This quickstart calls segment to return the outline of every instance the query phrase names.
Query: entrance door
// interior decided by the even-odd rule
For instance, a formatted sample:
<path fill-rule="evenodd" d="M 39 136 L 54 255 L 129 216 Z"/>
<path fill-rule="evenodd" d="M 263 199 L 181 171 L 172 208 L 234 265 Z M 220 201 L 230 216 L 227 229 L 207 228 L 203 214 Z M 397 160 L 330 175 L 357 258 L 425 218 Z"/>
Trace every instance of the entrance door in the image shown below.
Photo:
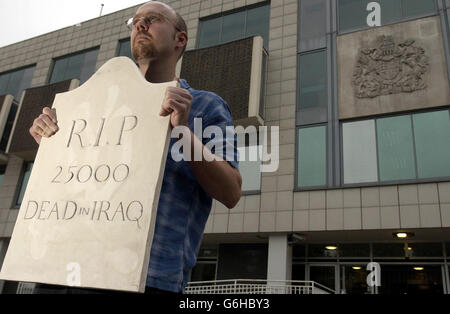
<path fill-rule="evenodd" d="M 366 269 L 367 264 L 355 263 L 350 264 L 341 264 L 340 267 L 341 272 L 340 276 L 341 284 L 341 293 L 346 294 L 371 294 L 375 293 L 374 289 L 367 285 L 367 277 L 369 273 Z"/>
<path fill-rule="evenodd" d="M 333 290 L 338 294 L 339 288 L 338 270 L 336 264 L 324 264 L 310 264 L 307 266 L 308 272 L 307 270 L 308 280 L 313 281 Z"/>

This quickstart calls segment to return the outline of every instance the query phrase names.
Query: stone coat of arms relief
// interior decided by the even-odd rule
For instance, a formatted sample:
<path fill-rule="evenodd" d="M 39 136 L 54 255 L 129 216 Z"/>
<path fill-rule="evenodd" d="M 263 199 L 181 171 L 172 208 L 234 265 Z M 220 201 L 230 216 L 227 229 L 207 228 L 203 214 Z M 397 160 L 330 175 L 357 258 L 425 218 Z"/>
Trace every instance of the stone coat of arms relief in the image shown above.
<path fill-rule="evenodd" d="M 415 40 L 409 39 L 403 42 L 397 44 L 392 36 L 381 35 L 376 39 L 377 44 L 376 48 L 366 48 L 360 49 L 357 59 L 352 81 L 354 88 L 356 97 L 361 98 L 374 98 L 381 95 L 395 94 L 405 92 L 409 93 L 427 88 L 427 84 L 424 77 L 429 68 L 428 58 L 425 54 L 425 50 L 415 45 Z"/>

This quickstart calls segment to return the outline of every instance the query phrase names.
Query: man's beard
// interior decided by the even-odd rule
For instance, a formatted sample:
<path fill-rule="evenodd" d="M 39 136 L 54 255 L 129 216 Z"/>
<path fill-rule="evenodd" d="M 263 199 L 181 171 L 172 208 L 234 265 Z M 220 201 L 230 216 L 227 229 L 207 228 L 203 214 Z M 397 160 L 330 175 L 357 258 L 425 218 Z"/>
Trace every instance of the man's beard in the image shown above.
<path fill-rule="evenodd" d="M 144 43 L 140 42 L 135 42 L 132 52 L 133 58 L 137 61 L 140 59 L 153 59 L 156 55 L 156 50 L 153 44 L 154 43 L 147 43 L 149 42 Z"/>

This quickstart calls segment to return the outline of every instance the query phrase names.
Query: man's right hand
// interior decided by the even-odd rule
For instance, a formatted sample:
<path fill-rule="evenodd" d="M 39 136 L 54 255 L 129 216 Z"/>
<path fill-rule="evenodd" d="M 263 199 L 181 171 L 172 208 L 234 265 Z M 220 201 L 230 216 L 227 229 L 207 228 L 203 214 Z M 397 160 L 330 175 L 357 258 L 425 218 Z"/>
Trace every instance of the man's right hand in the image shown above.
<path fill-rule="evenodd" d="M 57 123 L 56 111 L 49 108 L 45 107 L 42 114 L 34 120 L 33 124 L 29 131 L 29 132 L 38 144 L 40 144 L 42 137 L 48 138 L 56 134 L 59 130 L 59 126 L 58 128 Z"/>

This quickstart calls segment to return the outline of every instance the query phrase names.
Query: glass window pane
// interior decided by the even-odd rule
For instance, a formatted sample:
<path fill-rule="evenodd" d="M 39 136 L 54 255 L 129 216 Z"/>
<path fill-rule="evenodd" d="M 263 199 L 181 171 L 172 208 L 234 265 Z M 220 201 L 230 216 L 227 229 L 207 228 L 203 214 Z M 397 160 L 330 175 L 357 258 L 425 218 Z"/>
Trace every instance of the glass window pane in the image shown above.
<path fill-rule="evenodd" d="M 380 177 L 380 181 L 406 180 L 416 178 L 415 164 L 411 122 L 411 117 L 409 116 L 403 116 L 379 119 L 377 121 L 378 156 Z"/>
<path fill-rule="evenodd" d="M 245 160 L 239 162 L 239 169 L 242 179 L 242 191 L 260 191 L 261 187 L 261 172 L 260 165 L 261 167 L 261 162 L 258 157 L 258 146 L 253 146 L 251 147 L 244 147 L 238 148 L 239 154 L 241 156 L 245 156 Z M 251 159 L 250 160 L 250 156 L 256 157 Z"/>
<path fill-rule="evenodd" d="M 7 89 L 8 93 L 9 94 L 13 95 L 15 99 L 17 99 L 17 95 L 19 91 L 20 85 L 24 72 L 24 70 L 21 70 L 17 71 L 10 73 L 10 78 L 9 80 Z"/>
<path fill-rule="evenodd" d="M 76 78 L 80 78 L 81 69 L 83 62 L 84 54 L 78 54 L 68 58 L 68 61 L 66 69 L 64 76 L 64 80 Z"/>
<path fill-rule="evenodd" d="M 247 11 L 247 19 L 246 32 L 245 37 L 257 35 L 261 35 L 264 40 L 264 46 L 267 50 L 269 40 L 270 8 L 269 4 L 261 7 L 254 8 Z"/>
<path fill-rule="evenodd" d="M 134 60 L 132 56 L 131 48 L 130 44 L 130 40 L 128 38 L 128 40 L 120 42 L 119 52 L 119 56 L 125 56 L 130 58 Z"/>
<path fill-rule="evenodd" d="M 322 51 L 300 55 L 299 60 L 299 108 L 304 109 L 314 107 L 327 107 L 327 55 L 325 50 Z"/>
<path fill-rule="evenodd" d="M 345 290 L 345 294 L 368 294 L 370 290 L 367 284 L 367 279 L 368 273 L 366 270 L 366 265 L 357 264 L 350 266 L 342 266 L 342 271 L 345 273 L 341 275 L 341 278 L 345 278 L 345 287 L 343 287 Z"/>
<path fill-rule="evenodd" d="M 408 256 L 411 257 L 443 257 L 443 247 L 442 243 L 408 243 Z"/>
<path fill-rule="evenodd" d="M 51 84 L 65 80 L 64 79 L 65 73 L 68 61 L 68 58 L 62 58 L 64 59 L 55 60 L 53 69 L 50 81 L 50 85 Z"/>
<path fill-rule="evenodd" d="M 293 254 L 292 252 L 293 258 L 299 258 L 304 259 L 306 256 L 306 249 L 305 245 L 301 244 L 297 244 L 293 246 Z"/>
<path fill-rule="evenodd" d="M 327 246 L 332 245 L 338 247 L 332 243 L 329 244 L 309 244 L 308 247 L 308 258 L 320 257 L 324 257 L 337 258 L 337 250 L 333 250 L 327 249 Z"/>
<path fill-rule="evenodd" d="M 82 84 L 88 80 L 95 72 L 96 68 L 96 65 L 99 49 L 95 49 L 87 52 L 84 54 L 84 58 L 83 63 L 81 68 L 80 79 L 80 84 Z"/>
<path fill-rule="evenodd" d="M 325 47 L 326 45 L 326 25 L 327 15 L 326 4 L 327 0 L 302 0 L 300 3 L 300 31 L 299 50 L 302 51 L 312 50 Z"/>
<path fill-rule="evenodd" d="M 244 37 L 245 31 L 245 27 L 246 11 L 242 11 L 236 13 L 227 15 L 223 17 L 223 26 L 222 30 L 221 43 L 225 43 L 231 41 L 240 39 Z"/>
<path fill-rule="evenodd" d="M 20 191 L 16 204 L 18 206 L 20 206 L 23 200 L 23 199 L 26 189 L 32 169 L 34 163 L 32 162 L 30 162 L 26 164 L 23 178 Z"/>
<path fill-rule="evenodd" d="M 215 280 L 216 270 L 216 263 L 197 263 L 195 267 L 192 270 L 190 281 L 192 282 L 199 281 L 211 281 Z"/>
<path fill-rule="evenodd" d="M 220 33 L 221 29 L 222 17 L 211 19 L 209 20 L 201 21 L 201 30 L 200 34 L 198 47 L 201 48 L 212 46 L 216 45 L 220 43 Z"/>
<path fill-rule="evenodd" d="M 380 0 L 379 2 L 381 9 L 381 21 L 382 25 L 386 24 L 387 23 L 392 23 L 392 22 L 401 20 L 402 16 L 402 5 L 401 0 Z"/>
<path fill-rule="evenodd" d="M 309 280 L 314 281 L 329 288 L 333 290 L 335 290 L 335 266 L 321 266 L 311 265 L 310 268 L 310 276 Z"/>
<path fill-rule="evenodd" d="M 374 243 L 373 246 L 373 256 L 376 257 L 405 257 L 404 243 Z"/>
<path fill-rule="evenodd" d="M 293 264 L 292 267 L 292 280 L 295 281 L 304 281 L 305 279 L 305 264 Z M 301 285 L 301 283 L 298 283 L 294 282 L 293 285 Z"/>
<path fill-rule="evenodd" d="M 406 17 L 410 16 L 421 15 L 436 12 L 436 7 L 435 0 L 402 0 L 403 9 L 403 13 Z"/>
<path fill-rule="evenodd" d="M 20 85 L 18 89 L 16 99 L 19 100 L 20 100 L 23 91 L 31 86 L 31 83 L 34 73 L 36 67 L 34 66 L 24 69 L 23 74 Z"/>
<path fill-rule="evenodd" d="M 374 120 L 367 120 L 365 121 L 353 122 L 343 124 L 343 142 L 344 184 L 360 183 L 369 182 L 378 182 L 375 132 L 375 124 Z"/>
<path fill-rule="evenodd" d="M 350 30 L 356 28 L 361 28 L 368 27 L 367 22 L 367 16 L 370 12 L 366 11 L 368 1 L 358 0 L 339 0 L 339 28 L 340 32 Z"/>
<path fill-rule="evenodd" d="M 370 249 L 369 244 L 340 244 L 338 248 L 340 257 L 370 257 Z"/>
<path fill-rule="evenodd" d="M 450 123 L 449 110 L 417 114 L 413 115 L 414 131 L 416 151 L 418 172 L 418 178 L 426 178 L 445 177 L 450 176 Z"/>
<path fill-rule="evenodd" d="M 0 75 L 0 96 L 7 94 L 7 89 L 9 78 L 9 74 L 2 74 L 4 75 Z"/>
<path fill-rule="evenodd" d="M 298 187 L 306 187 L 323 186 L 327 184 L 327 150 L 326 146 L 327 142 L 326 131 L 327 130 L 326 126 L 317 126 L 319 127 L 302 128 L 298 130 Z"/>

